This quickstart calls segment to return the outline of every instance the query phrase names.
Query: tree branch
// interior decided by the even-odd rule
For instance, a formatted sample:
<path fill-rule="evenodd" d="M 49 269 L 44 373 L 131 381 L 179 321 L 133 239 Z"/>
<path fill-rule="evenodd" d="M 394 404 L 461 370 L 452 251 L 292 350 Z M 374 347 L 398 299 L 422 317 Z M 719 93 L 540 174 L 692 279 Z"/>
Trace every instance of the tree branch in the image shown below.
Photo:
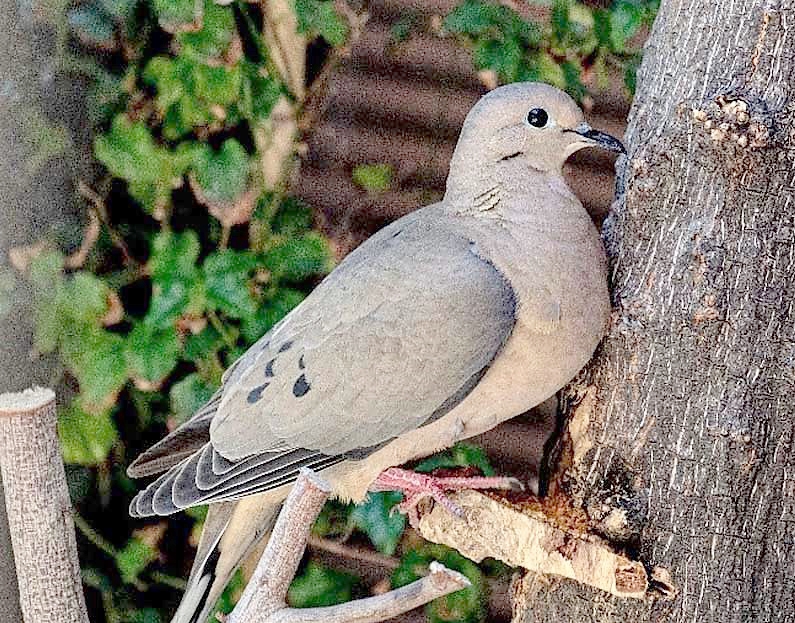
<path fill-rule="evenodd" d="M 540 511 L 516 507 L 474 491 L 461 491 L 450 498 L 465 511 L 465 519 L 452 518 L 446 510 L 438 505 L 420 519 L 419 532 L 425 539 L 450 546 L 476 562 L 488 557 L 494 557 L 512 566 L 518 566 L 534 572 L 565 577 L 618 596 L 642 599 L 646 597 L 652 583 L 655 592 L 665 593 L 658 579 L 667 577 L 663 570 L 654 570 L 651 584 L 643 564 L 629 559 L 597 536 L 557 525 Z"/>
<path fill-rule="evenodd" d="M 270 539 L 253 575 L 235 609 L 226 619 L 226 623 L 372 623 L 395 617 L 434 599 L 467 587 L 471 584 L 466 577 L 435 562 L 431 564 L 429 575 L 408 585 L 384 594 L 335 606 L 299 609 L 286 607 L 287 592 L 305 550 L 312 526 L 330 493 L 328 485 L 310 470 L 303 470 L 286 501 L 275 525 Z"/>
<path fill-rule="evenodd" d="M 82 589 L 71 506 L 56 428 L 55 394 L 49 389 L 35 388 L 19 393 L 0 394 L 0 459 L 23 617 L 25 622 L 44 621 L 51 623 L 89 623 Z"/>

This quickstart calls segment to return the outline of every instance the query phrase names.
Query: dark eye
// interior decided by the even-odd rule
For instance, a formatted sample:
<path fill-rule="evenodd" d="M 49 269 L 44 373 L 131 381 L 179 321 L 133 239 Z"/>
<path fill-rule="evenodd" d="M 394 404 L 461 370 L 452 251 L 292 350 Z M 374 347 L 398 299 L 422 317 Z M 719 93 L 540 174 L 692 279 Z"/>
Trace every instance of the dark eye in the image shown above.
<path fill-rule="evenodd" d="M 547 112 L 543 109 L 539 108 L 535 108 L 530 110 L 527 117 L 527 120 L 530 125 L 537 128 L 543 128 L 547 123 L 549 118 Z"/>

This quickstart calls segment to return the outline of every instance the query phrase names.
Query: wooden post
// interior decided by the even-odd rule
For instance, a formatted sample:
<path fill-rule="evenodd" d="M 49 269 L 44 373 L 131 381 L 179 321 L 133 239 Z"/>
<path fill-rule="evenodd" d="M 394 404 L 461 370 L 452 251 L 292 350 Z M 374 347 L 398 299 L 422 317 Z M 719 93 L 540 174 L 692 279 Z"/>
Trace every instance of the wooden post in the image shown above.
<path fill-rule="evenodd" d="M 22 620 L 17 579 L 11 538 L 4 498 L 2 480 L 0 475 L 0 611 L 7 620 L 16 621 Z"/>
<path fill-rule="evenodd" d="M 19 393 L 0 394 L 0 462 L 24 623 L 89 623 L 81 582 L 71 504 L 56 429 L 55 394 L 50 389 L 36 388 Z"/>

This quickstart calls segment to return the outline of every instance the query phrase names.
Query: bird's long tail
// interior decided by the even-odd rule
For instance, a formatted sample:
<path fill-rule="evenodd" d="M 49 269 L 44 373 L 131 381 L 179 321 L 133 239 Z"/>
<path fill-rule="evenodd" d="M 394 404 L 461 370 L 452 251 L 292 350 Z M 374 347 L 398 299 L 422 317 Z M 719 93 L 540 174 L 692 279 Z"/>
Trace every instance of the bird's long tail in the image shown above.
<path fill-rule="evenodd" d="M 196 556 L 181 603 L 170 623 L 206 623 L 225 587 L 240 564 L 262 539 L 270 533 L 281 506 L 281 496 L 265 494 L 246 498 L 236 502 L 224 502 L 210 505 Z"/>

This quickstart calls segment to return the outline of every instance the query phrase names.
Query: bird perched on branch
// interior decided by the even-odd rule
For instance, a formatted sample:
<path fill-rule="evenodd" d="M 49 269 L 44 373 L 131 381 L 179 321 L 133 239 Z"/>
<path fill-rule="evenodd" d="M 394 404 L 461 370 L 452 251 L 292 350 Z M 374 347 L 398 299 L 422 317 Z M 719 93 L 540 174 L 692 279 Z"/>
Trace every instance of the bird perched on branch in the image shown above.
<path fill-rule="evenodd" d="M 301 303 L 226 371 L 221 388 L 194 417 L 136 459 L 127 471 L 136 478 L 164 472 L 131 502 L 133 516 L 167 515 L 193 505 L 211 504 L 188 587 L 173 623 L 203 623 L 235 568 L 272 525 L 283 499 L 302 466 L 321 472 L 340 499 L 361 502 L 371 490 L 397 489 L 405 492 L 401 510 L 413 514 L 418 501 L 429 496 L 455 514 L 461 512 L 444 493 L 455 488 L 514 487 L 512 479 L 444 480 L 396 467 L 485 431 L 549 398 L 570 380 L 589 359 L 606 328 L 609 307 L 604 250 L 592 220 L 562 179 L 562 164 L 572 153 L 591 145 L 623 153 L 619 140 L 591 128 L 572 99 L 552 86 L 524 82 L 495 89 L 480 100 L 468 114 L 453 155 L 444 198 L 385 227 L 355 250 Z"/>

